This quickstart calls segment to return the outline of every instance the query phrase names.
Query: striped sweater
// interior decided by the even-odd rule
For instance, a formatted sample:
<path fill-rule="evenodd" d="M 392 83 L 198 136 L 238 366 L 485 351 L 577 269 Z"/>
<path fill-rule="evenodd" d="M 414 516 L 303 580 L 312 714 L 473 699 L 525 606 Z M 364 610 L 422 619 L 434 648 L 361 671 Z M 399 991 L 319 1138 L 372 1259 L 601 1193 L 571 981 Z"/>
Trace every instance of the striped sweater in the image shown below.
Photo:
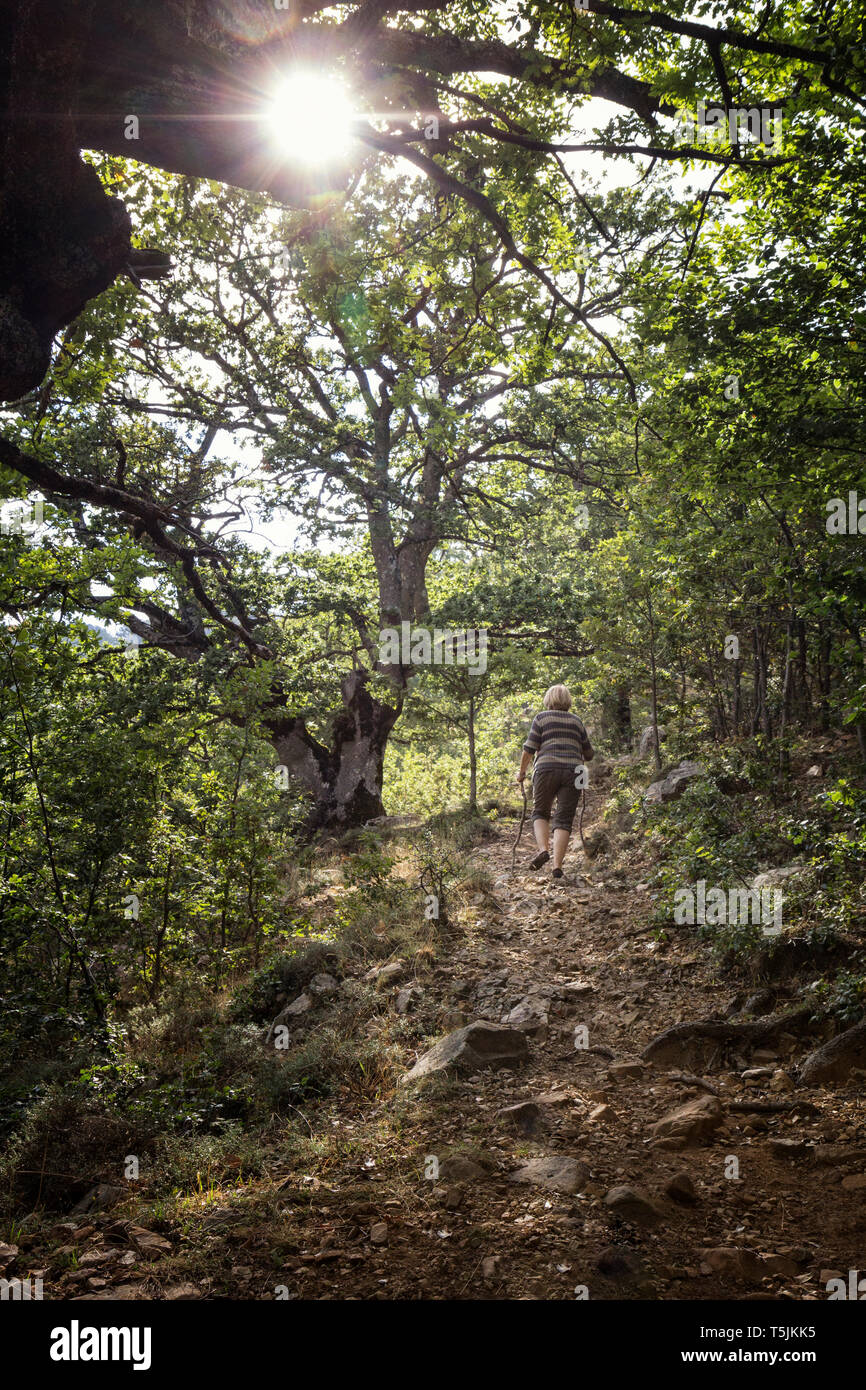
<path fill-rule="evenodd" d="M 535 768 L 574 766 L 592 760 L 594 753 L 586 728 L 577 716 L 567 711 L 555 710 L 544 710 L 535 716 L 523 747 L 525 751 L 536 753 Z"/>

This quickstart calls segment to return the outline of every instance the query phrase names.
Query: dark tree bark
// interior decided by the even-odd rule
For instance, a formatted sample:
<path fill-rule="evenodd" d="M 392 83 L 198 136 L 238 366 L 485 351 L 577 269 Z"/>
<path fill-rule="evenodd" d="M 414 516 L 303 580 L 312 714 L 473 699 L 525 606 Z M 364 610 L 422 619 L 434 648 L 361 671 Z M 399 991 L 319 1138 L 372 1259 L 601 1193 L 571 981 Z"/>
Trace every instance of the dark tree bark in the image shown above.
<path fill-rule="evenodd" d="M 812 712 L 808 670 L 808 654 L 806 624 L 804 618 L 798 617 L 796 621 L 797 652 L 796 665 L 796 706 L 799 719 L 805 724 L 810 721 Z"/>
<path fill-rule="evenodd" d="M 2 167 L 0 174 L 0 399 L 13 400 L 40 383 L 49 366 L 51 345 L 55 334 L 78 315 L 88 300 L 109 286 L 130 258 L 130 218 L 121 203 L 105 195 L 96 172 L 81 161 L 74 112 L 88 46 L 92 3 L 78 0 L 72 5 L 51 6 L 35 3 L 3 4 L 4 50 L 9 43 L 3 72 Z"/>
<path fill-rule="evenodd" d="M 672 149 L 653 140 L 657 116 L 676 109 L 655 97 L 649 84 L 583 51 L 579 25 L 562 57 L 537 51 L 528 35 L 504 41 L 489 37 L 486 6 L 480 8 L 477 36 L 441 31 L 446 4 L 358 3 L 335 16 L 327 4 L 296 0 L 284 11 L 265 0 L 152 0 L 135 7 L 114 0 L 0 0 L 0 137 L 4 156 L 0 192 L 0 399 L 15 399 L 38 385 L 46 371 L 52 337 L 123 270 L 136 271 L 128 216 L 79 157 L 81 147 L 134 159 L 161 169 L 268 193 L 286 204 L 308 203 L 313 194 L 347 187 L 353 171 L 347 166 L 307 173 L 269 148 L 264 116 L 276 82 L 296 67 L 342 73 L 355 85 L 378 122 L 358 121 L 357 134 L 363 149 L 402 154 L 445 192 L 462 198 L 485 216 L 508 252 L 558 296 L 546 272 L 515 246 L 506 218 L 482 190 L 434 158 L 458 147 L 463 135 L 489 142 L 492 156 L 503 143 L 548 155 L 563 147 L 532 136 L 488 103 L 476 120 L 450 121 L 440 108 L 440 94 L 452 93 L 462 74 L 497 73 L 536 91 L 566 92 L 605 99 L 637 115 L 651 137 L 650 144 L 612 145 L 610 150 L 725 163 L 733 157 L 705 148 Z M 832 61 L 828 53 L 763 42 L 755 51 L 791 58 L 820 70 Z M 630 33 L 631 12 L 601 6 L 612 24 Z M 424 113 L 435 114 L 441 128 L 438 140 L 424 140 Z M 728 48 L 756 48 L 747 36 L 725 30 Z M 649 28 L 670 28 L 664 17 L 649 11 L 642 20 Z M 715 43 L 713 29 L 698 25 L 702 42 Z"/>
<path fill-rule="evenodd" d="M 768 738 L 772 736 L 772 724 L 768 696 L 768 676 L 769 670 L 768 633 L 762 629 L 760 624 L 756 624 L 753 630 L 754 674 L 754 701 L 751 731 L 753 737 L 760 729 Z"/>
<path fill-rule="evenodd" d="M 829 702 L 832 686 L 831 647 L 831 639 L 824 620 L 819 620 L 818 630 L 819 634 L 817 666 L 818 683 L 820 695 L 819 708 L 819 727 L 822 732 L 828 731 L 830 727 L 830 706 Z"/>
<path fill-rule="evenodd" d="M 662 766 L 660 752 L 658 724 L 658 688 L 656 654 L 656 624 L 651 592 L 646 590 L 646 601 L 649 630 L 649 648 L 651 683 L 651 722 L 653 737 L 652 745 L 653 751 L 654 765 L 656 776 L 660 775 Z"/>
<path fill-rule="evenodd" d="M 739 734 L 742 715 L 742 703 L 741 680 L 742 668 L 740 658 L 731 662 L 732 669 L 731 727 L 735 737 Z"/>
<path fill-rule="evenodd" d="M 469 779 L 469 812 L 474 815 L 477 811 L 477 757 L 475 719 L 476 713 L 475 697 L 470 695 L 469 702 L 467 727 L 470 774 Z"/>
<path fill-rule="evenodd" d="M 328 748 L 311 735 L 303 719 L 281 717 L 276 712 L 265 720 L 280 763 L 306 789 L 312 800 L 309 821 L 310 828 L 345 828 L 362 824 L 385 813 L 381 797 L 384 757 L 388 738 L 399 716 L 402 699 L 392 706 L 374 698 L 367 688 L 367 674 L 356 669 L 342 683 L 343 710 L 334 722 L 331 744 Z"/>
<path fill-rule="evenodd" d="M 715 741 L 720 742 L 729 737 L 729 731 L 723 691 L 717 678 L 716 665 L 712 644 L 708 640 L 706 648 L 708 679 L 712 695 L 712 717 L 714 737 Z"/>

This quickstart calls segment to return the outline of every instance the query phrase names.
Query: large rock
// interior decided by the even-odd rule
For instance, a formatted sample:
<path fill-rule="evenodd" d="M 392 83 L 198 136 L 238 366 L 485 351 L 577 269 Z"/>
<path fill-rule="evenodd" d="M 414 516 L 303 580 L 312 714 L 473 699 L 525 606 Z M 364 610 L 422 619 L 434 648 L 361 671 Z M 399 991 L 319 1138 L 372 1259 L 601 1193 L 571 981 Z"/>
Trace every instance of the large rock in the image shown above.
<path fill-rule="evenodd" d="M 414 986 L 407 986 L 400 989 L 397 994 L 395 1004 L 396 1012 L 401 1015 L 405 1015 L 411 1012 L 422 995 L 422 990 Z"/>
<path fill-rule="evenodd" d="M 646 793 L 644 798 L 647 803 L 665 803 L 680 797 L 690 782 L 705 775 L 705 770 L 702 765 L 691 761 L 684 761 L 675 768 L 664 778 L 651 784 Z"/>
<path fill-rule="evenodd" d="M 509 1182 L 535 1185 L 553 1191 L 568 1194 L 576 1193 L 589 1177 L 589 1170 L 586 1165 L 570 1157 L 554 1156 L 533 1158 L 510 1175 Z"/>
<path fill-rule="evenodd" d="M 651 1127 L 651 1134 L 655 1140 L 675 1140 L 683 1145 L 697 1143 L 709 1138 L 723 1122 L 724 1112 L 722 1104 L 715 1096 L 705 1095 L 691 1101 L 664 1116 Z"/>
<path fill-rule="evenodd" d="M 596 988 L 591 982 L 575 979 L 566 981 L 554 987 L 553 994 L 556 998 L 566 1000 L 573 1000 L 590 993 L 595 992 Z"/>
<path fill-rule="evenodd" d="M 766 889 L 780 888 L 788 879 L 804 873 L 804 866 L 798 863 L 786 866 L 775 868 L 762 873 L 753 878 L 750 884 L 750 889 L 760 891 Z"/>
<path fill-rule="evenodd" d="M 307 992 L 303 992 L 277 1015 L 270 1027 L 266 1039 L 266 1043 L 270 1044 L 278 1027 L 291 1027 L 303 1019 L 314 1007 L 314 997 Z"/>
<path fill-rule="evenodd" d="M 643 759 L 650 755 L 653 749 L 653 726 L 648 726 L 643 729 L 640 737 L 638 755 L 639 759 Z M 664 741 L 666 736 L 666 732 L 663 726 L 658 725 L 658 735 L 660 743 Z"/>
<path fill-rule="evenodd" d="M 697 1252 L 698 1257 L 706 1272 L 741 1279 L 751 1283 L 759 1283 L 770 1271 L 763 1259 L 753 1251 L 747 1248 L 733 1247 L 718 1247 Z"/>
<path fill-rule="evenodd" d="M 667 1180 L 663 1188 L 664 1194 L 679 1205 L 688 1206 L 697 1205 L 700 1200 L 698 1193 L 688 1172 L 680 1171 Z"/>
<path fill-rule="evenodd" d="M 72 1209 L 72 1215 L 86 1214 L 107 1210 L 121 1201 L 128 1195 L 128 1189 L 116 1185 L 101 1183 L 93 1187 Z"/>
<path fill-rule="evenodd" d="M 405 963 L 401 960 L 397 960 L 376 969 L 372 972 L 368 972 L 367 979 L 373 978 L 375 982 L 375 988 L 377 992 L 382 992 L 401 979 L 405 972 Z"/>
<path fill-rule="evenodd" d="M 662 1217 L 662 1212 L 642 1189 L 625 1185 L 621 1185 L 610 1189 L 604 1199 L 604 1204 L 612 1213 L 633 1224 L 650 1227 L 658 1224 Z"/>
<path fill-rule="evenodd" d="M 809 1086 L 838 1083 L 847 1079 L 853 1068 L 866 1068 L 866 1018 L 824 1044 L 807 1056 L 800 1071 L 799 1079 L 800 1085 Z"/>
<path fill-rule="evenodd" d="M 462 1155 L 450 1155 L 441 1160 L 439 1166 L 439 1180 L 447 1182 L 473 1182 L 481 1180 L 487 1177 L 486 1169 L 480 1164 Z"/>
<path fill-rule="evenodd" d="M 636 1061 L 613 1062 L 608 1069 L 608 1077 L 612 1082 L 633 1081 L 640 1080 L 643 1076 L 645 1069 L 644 1063 Z"/>
<path fill-rule="evenodd" d="M 502 1017 L 502 1023 L 511 1027 L 520 1029 L 527 1034 L 534 1034 L 545 1031 L 549 1020 L 548 1006 L 545 1000 L 533 995 L 528 995 L 523 998 L 507 1014 Z"/>
<path fill-rule="evenodd" d="M 313 1006 L 313 998 L 309 993 L 305 992 L 300 995 L 291 1003 L 284 1008 L 278 1017 L 278 1021 L 289 1021 L 309 1011 Z"/>
<path fill-rule="evenodd" d="M 527 1135 L 533 1134 L 543 1126 L 542 1112 L 538 1103 L 531 1100 L 525 1100 L 497 1110 L 497 1116 L 510 1126 Z"/>
<path fill-rule="evenodd" d="M 640 1266 L 634 1251 L 625 1246 L 609 1245 L 602 1250 L 596 1261 L 596 1268 L 605 1278 L 618 1279 L 627 1279 L 634 1278 L 640 1271 Z"/>
<path fill-rule="evenodd" d="M 511 1067 L 524 1063 L 528 1058 L 529 1052 L 526 1034 L 520 1030 L 481 1021 L 475 1021 L 446 1035 L 418 1060 L 414 1067 L 401 1079 L 403 1083 L 419 1080 L 429 1075 L 449 1069 L 464 1072 L 469 1072 L 506 1066 Z"/>
<path fill-rule="evenodd" d="M 131 1226 L 128 1230 L 128 1236 L 138 1252 L 143 1258 L 149 1261 L 155 1261 L 173 1253 L 171 1244 L 165 1237 L 141 1227 Z"/>

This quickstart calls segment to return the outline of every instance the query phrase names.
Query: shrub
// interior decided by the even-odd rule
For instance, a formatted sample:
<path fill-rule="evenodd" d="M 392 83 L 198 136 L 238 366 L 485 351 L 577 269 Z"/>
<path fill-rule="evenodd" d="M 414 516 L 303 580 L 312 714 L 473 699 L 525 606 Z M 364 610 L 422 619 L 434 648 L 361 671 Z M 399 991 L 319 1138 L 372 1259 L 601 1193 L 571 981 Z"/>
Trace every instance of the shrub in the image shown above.
<path fill-rule="evenodd" d="M 287 997 L 298 994 L 309 982 L 315 974 L 333 970 L 339 963 L 339 952 L 333 943 L 300 941 L 296 950 L 283 952 L 272 958 L 242 982 L 233 993 L 228 1009 L 229 1017 L 234 1020 L 252 1020 L 262 1023 L 271 1021 Z"/>
<path fill-rule="evenodd" d="M 10 1144 L 0 1164 L 0 1199 L 10 1210 L 19 1210 L 23 1204 L 67 1211 L 97 1182 L 121 1183 L 125 1158 L 130 1152 L 139 1156 L 151 1147 L 155 1133 L 140 1121 L 114 1110 L 97 1107 L 82 1094 L 52 1087 L 30 1110 L 18 1134 Z"/>

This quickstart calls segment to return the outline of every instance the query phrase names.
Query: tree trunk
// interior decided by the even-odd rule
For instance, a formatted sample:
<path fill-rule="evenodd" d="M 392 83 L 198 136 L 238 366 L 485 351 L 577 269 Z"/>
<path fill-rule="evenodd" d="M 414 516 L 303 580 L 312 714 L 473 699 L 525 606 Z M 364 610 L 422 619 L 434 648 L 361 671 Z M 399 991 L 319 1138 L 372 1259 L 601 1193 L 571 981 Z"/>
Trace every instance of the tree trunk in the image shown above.
<path fill-rule="evenodd" d="M 74 114 L 78 88 L 93 43 L 90 28 L 92 0 L 77 0 L 73 6 L 18 5 L 12 28 L 8 13 L 0 88 L 3 94 L 0 127 L 0 400 L 14 400 L 39 384 L 48 368 L 53 336 L 78 315 L 89 299 L 107 288 L 130 260 L 130 217 L 121 203 L 105 194 L 96 171 L 82 161 Z"/>
<path fill-rule="evenodd" d="M 756 624 L 753 631 L 754 643 L 754 707 L 752 717 L 752 735 L 754 736 L 760 728 L 766 737 L 772 737 L 772 724 L 768 698 L 768 668 L 769 660 L 767 648 L 767 636 L 761 629 L 760 625 Z"/>
<path fill-rule="evenodd" d="M 741 665 L 738 658 L 732 664 L 732 681 L 733 689 L 731 705 L 731 726 L 735 737 L 739 734 L 742 711 L 741 678 Z"/>
<path fill-rule="evenodd" d="M 808 657 L 806 623 L 802 617 L 798 617 L 796 621 L 797 651 L 796 671 L 797 681 L 796 701 L 798 717 L 803 724 L 811 724 L 811 697 L 808 673 Z"/>
<path fill-rule="evenodd" d="M 831 640 L 824 623 L 819 620 L 818 667 L 818 684 L 820 693 L 819 712 L 819 727 L 822 732 L 827 732 L 830 727 L 830 707 L 829 700 L 832 684 L 830 655 L 831 657 Z"/>
<path fill-rule="evenodd" d="M 344 708 L 334 720 L 331 746 L 327 747 L 310 735 L 303 718 L 270 716 L 265 721 L 280 763 L 302 785 L 312 801 L 308 818 L 308 828 L 348 829 L 383 815 L 382 790 L 384 756 L 388 738 L 399 715 L 401 701 L 394 707 L 374 698 L 367 689 L 367 673 L 356 669 L 343 680 L 341 690 Z"/>
<path fill-rule="evenodd" d="M 159 1000 L 162 981 L 162 947 L 168 930 L 170 918 L 170 888 L 173 857 L 173 852 L 170 851 L 165 875 L 163 897 L 163 912 L 161 925 L 156 932 L 153 977 L 153 985 L 151 998 L 155 1001 Z"/>
<path fill-rule="evenodd" d="M 661 771 L 661 765 L 658 722 L 657 675 L 655 645 L 656 634 L 655 630 L 654 613 L 651 596 L 648 591 L 647 596 L 647 608 L 649 620 L 650 644 L 651 690 L 651 720 L 653 735 L 653 749 L 655 772 L 658 777 Z"/>
<path fill-rule="evenodd" d="M 627 753 L 631 751 L 633 740 L 633 733 L 630 700 L 630 686 L 625 683 L 619 683 L 616 688 L 616 698 L 614 718 L 614 732 L 615 736 L 614 747 L 619 751 Z"/>
<path fill-rule="evenodd" d="M 721 742 L 729 737 L 729 732 L 724 697 L 718 682 L 713 653 L 712 644 L 707 641 L 706 648 L 707 667 L 712 694 L 714 715 L 713 720 L 715 742 Z"/>
<path fill-rule="evenodd" d="M 467 727 L 470 775 L 469 776 L 469 812 L 474 815 L 477 811 L 477 757 L 475 731 L 475 698 L 470 694 L 469 701 L 468 722 Z"/>
<path fill-rule="evenodd" d="M 779 730 L 779 780 L 780 784 L 790 781 L 791 770 L 790 761 L 790 753 L 786 742 L 791 703 L 791 683 L 793 667 L 792 658 L 792 621 L 789 619 L 787 626 L 784 658 L 783 679 L 780 707 L 781 708 Z"/>

